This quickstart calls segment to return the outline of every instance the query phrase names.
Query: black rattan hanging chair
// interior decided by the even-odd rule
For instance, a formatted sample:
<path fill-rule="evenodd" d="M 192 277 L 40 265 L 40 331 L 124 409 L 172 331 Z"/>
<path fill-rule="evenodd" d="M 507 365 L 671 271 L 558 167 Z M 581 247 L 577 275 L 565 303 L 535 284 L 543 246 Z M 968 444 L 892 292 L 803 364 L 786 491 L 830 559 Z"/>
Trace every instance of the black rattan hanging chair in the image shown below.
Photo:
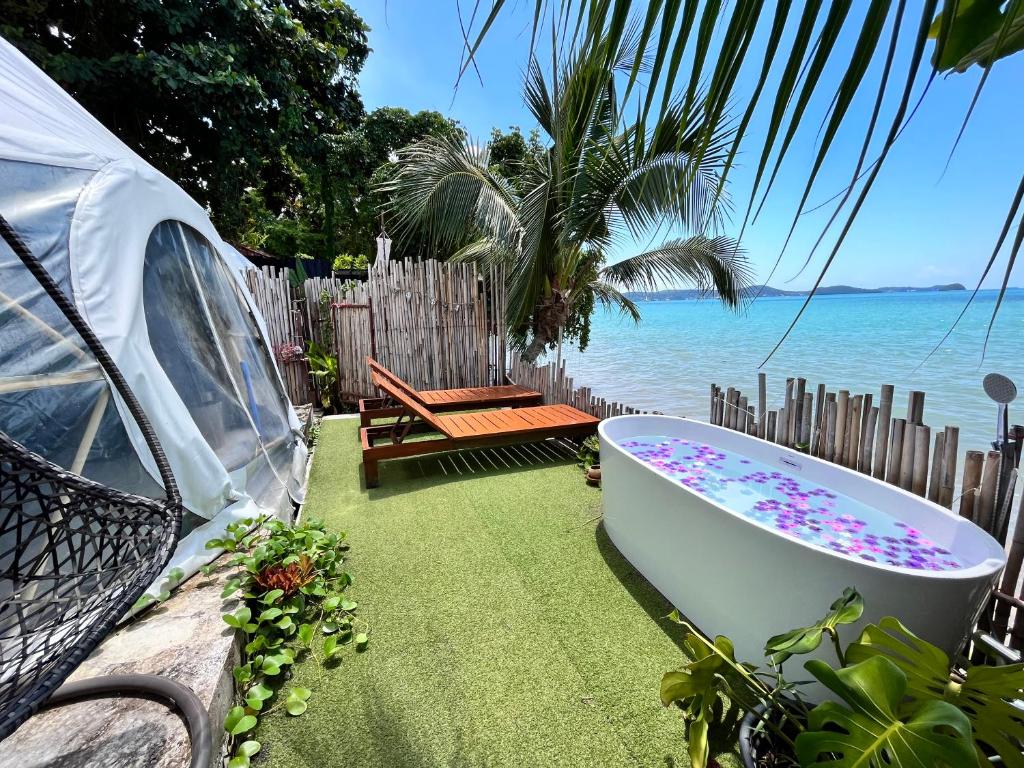
<path fill-rule="evenodd" d="M 67 677 L 89 655 L 155 580 L 173 553 L 181 528 L 181 501 L 170 466 L 144 413 L 110 356 L 74 306 L 1 215 L 0 236 L 37 280 L 93 354 L 136 422 L 159 471 L 167 498 L 158 501 L 109 488 L 58 467 L 0 432 L 0 740 L 4 739 L 41 708 L 80 698 L 127 693 L 158 697 L 172 702 L 184 715 L 192 738 L 193 766 L 208 765 L 211 746 L 209 716 L 193 692 L 170 680 L 148 675 L 124 675 L 101 677 L 63 685 Z"/>

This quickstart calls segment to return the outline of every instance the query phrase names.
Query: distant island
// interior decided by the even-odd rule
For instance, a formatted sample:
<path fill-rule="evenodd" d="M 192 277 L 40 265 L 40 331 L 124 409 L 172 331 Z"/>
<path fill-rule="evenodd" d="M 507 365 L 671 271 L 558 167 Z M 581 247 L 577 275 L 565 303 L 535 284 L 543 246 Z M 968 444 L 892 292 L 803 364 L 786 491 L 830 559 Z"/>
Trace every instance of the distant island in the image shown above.
<path fill-rule="evenodd" d="M 825 286 L 817 290 L 816 295 L 876 294 L 913 292 L 930 292 L 963 291 L 967 289 L 960 282 L 926 287 L 892 286 L 873 288 L 863 288 L 845 285 Z M 627 292 L 627 297 L 635 301 L 665 301 L 697 299 L 707 295 L 693 289 L 672 289 L 652 292 Z M 806 296 L 811 292 L 785 290 L 767 286 L 753 286 L 745 290 L 745 296 L 750 297 L 759 296 L 766 297 Z"/>

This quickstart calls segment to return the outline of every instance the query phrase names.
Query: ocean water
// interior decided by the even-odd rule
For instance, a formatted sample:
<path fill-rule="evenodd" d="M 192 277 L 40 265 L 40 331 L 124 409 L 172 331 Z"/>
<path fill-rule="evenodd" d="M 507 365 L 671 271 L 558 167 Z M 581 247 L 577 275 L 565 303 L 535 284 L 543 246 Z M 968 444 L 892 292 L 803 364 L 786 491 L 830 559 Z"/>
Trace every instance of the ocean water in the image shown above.
<path fill-rule="evenodd" d="M 963 567 L 964 563 L 951 552 L 925 537 L 923 533 L 877 509 L 734 452 L 684 438 L 652 435 L 631 437 L 618 443 L 627 451 L 645 463 L 692 490 L 782 534 L 850 558 L 916 570 L 949 570 Z"/>
<path fill-rule="evenodd" d="M 1021 389 L 1020 407 L 1010 406 L 1011 423 L 1024 423 L 1024 289 L 1010 289 L 1005 298 L 982 363 L 983 342 L 997 291 L 982 291 L 948 341 L 926 362 L 922 362 L 963 309 L 970 292 L 917 292 L 816 297 L 786 343 L 762 368 L 758 369 L 800 307 L 803 297 L 760 298 L 742 313 L 730 312 L 714 301 L 640 302 L 643 319 L 639 327 L 616 313 L 598 312 L 594 319 L 590 346 L 583 354 L 568 346 L 562 351 L 570 376 L 604 398 L 644 409 L 707 420 L 711 384 L 737 387 L 756 401 L 758 370 L 767 372 L 769 409 L 781 408 L 787 375 L 807 377 L 809 390 L 823 382 L 832 390 L 849 389 L 853 393 L 874 393 L 876 405 L 881 384 L 895 385 L 894 416 L 904 417 L 909 390 L 926 391 L 924 422 L 936 430 L 948 425 L 960 426 L 960 456 L 968 449 L 987 450 L 995 436 L 996 406 L 986 397 L 981 384 L 984 375 L 995 370 L 1015 380 Z"/>

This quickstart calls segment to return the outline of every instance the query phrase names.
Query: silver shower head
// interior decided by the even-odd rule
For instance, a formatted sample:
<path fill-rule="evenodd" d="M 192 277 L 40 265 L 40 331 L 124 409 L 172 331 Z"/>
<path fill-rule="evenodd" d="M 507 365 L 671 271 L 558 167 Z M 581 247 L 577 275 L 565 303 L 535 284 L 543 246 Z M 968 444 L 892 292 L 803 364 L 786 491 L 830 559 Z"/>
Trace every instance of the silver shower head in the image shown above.
<path fill-rule="evenodd" d="M 1017 388 L 1013 381 L 1001 374 L 995 373 L 990 373 L 983 378 L 983 386 L 984 390 L 989 397 L 998 404 L 1005 405 L 1013 401 L 1017 395 Z"/>
<path fill-rule="evenodd" d="M 983 387 L 987 395 L 998 404 L 996 439 L 994 446 L 997 450 L 1001 449 L 1006 442 L 1009 430 L 1009 421 L 1007 405 L 1017 397 L 1017 386 L 1006 376 L 996 373 L 990 373 L 983 378 Z"/>

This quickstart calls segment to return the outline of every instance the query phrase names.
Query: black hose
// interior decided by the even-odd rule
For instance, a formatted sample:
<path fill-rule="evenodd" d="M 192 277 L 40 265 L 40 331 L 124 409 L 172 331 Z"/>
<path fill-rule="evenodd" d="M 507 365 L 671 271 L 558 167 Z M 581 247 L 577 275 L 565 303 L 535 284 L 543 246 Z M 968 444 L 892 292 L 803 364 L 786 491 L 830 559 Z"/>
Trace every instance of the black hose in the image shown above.
<path fill-rule="evenodd" d="M 190 768 L 209 768 L 212 749 L 212 735 L 208 712 L 192 690 L 168 678 L 146 674 L 127 674 L 123 675 L 105 675 L 64 684 L 42 705 L 44 709 L 87 698 L 122 695 L 122 694 L 137 695 L 169 701 L 183 715 L 191 743 L 192 754 Z"/>

